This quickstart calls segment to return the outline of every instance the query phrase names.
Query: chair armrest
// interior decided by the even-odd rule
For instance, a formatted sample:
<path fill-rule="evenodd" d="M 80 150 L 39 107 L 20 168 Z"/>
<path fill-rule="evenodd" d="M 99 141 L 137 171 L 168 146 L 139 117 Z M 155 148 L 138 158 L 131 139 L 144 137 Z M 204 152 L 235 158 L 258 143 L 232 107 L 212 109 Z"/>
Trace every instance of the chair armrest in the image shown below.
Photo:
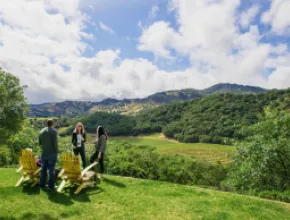
<path fill-rule="evenodd" d="M 57 177 L 59 178 L 63 175 L 64 171 L 64 169 L 61 169 L 61 170 L 58 175 Z"/>
<path fill-rule="evenodd" d="M 20 166 L 20 168 L 16 170 L 17 173 L 21 171 L 23 168 L 23 166 Z"/>
<path fill-rule="evenodd" d="M 41 168 L 39 168 L 32 174 L 34 175 L 38 174 L 40 172 Z"/>
<path fill-rule="evenodd" d="M 94 162 L 94 163 L 85 168 L 81 173 L 81 177 L 83 177 L 87 171 L 91 170 L 90 169 L 98 164 L 98 162 Z"/>

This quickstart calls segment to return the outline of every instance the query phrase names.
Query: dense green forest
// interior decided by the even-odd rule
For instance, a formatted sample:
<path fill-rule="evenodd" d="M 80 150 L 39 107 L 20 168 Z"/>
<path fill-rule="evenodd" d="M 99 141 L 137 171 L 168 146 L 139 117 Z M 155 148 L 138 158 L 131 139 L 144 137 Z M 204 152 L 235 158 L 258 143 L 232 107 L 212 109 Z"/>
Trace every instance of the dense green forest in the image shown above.
<path fill-rule="evenodd" d="M 233 94 L 229 93 L 223 94 L 217 94 L 194 100 L 182 102 L 174 102 L 137 114 L 135 117 L 122 115 L 117 113 L 97 112 L 82 118 L 74 119 L 73 123 L 80 119 L 85 125 L 88 132 L 95 132 L 96 127 L 100 125 L 104 126 L 107 130 L 108 134 L 113 136 L 132 135 L 141 135 L 162 132 L 168 137 L 173 138 L 181 142 L 192 143 L 196 142 L 226 144 L 231 144 L 232 139 L 241 139 L 243 136 L 243 128 L 255 124 L 264 113 L 264 109 L 269 108 L 281 110 L 290 110 L 290 89 L 287 90 L 275 90 L 264 93 L 252 94 Z M 67 132 L 73 132 L 71 127 Z M 63 122 L 64 118 L 59 121 Z"/>
<path fill-rule="evenodd" d="M 243 127 L 251 125 L 257 122 L 264 113 L 265 108 L 270 107 L 282 110 L 290 110 L 290 89 L 286 90 L 274 90 L 269 92 L 256 94 L 218 94 L 205 97 L 201 99 L 191 101 L 174 103 L 156 108 L 152 110 L 142 113 L 136 116 L 136 123 L 135 130 L 136 134 L 153 133 L 163 131 L 166 136 L 177 139 L 182 142 L 195 142 L 218 143 L 228 143 L 229 139 L 236 138 L 242 138 L 243 134 Z"/>

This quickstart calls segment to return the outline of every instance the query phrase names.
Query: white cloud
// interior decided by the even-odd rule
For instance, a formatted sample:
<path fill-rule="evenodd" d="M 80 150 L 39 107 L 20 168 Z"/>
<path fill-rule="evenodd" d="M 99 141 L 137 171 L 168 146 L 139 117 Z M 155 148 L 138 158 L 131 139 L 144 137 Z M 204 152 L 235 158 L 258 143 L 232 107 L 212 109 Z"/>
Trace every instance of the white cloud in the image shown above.
<path fill-rule="evenodd" d="M 108 26 L 104 24 L 104 23 L 100 21 L 100 28 L 103 29 L 103 30 L 108 32 L 112 34 L 114 33 L 114 30 Z"/>
<path fill-rule="evenodd" d="M 272 27 L 272 31 L 277 34 L 279 35 L 283 35 L 285 33 L 290 33 L 290 18 L 289 14 L 290 8 L 290 0 L 271 0 L 271 7 L 269 11 L 263 13 L 262 17 L 262 21 L 267 24 L 270 24 Z"/>
<path fill-rule="evenodd" d="M 146 29 L 143 29 L 143 31 L 142 35 L 139 40 L 140 42 L 138 49 L 142 51 L 150 51 L 154 53 L 157 58 L 163 58 L 172 59 L 172 57 L 170 54 L 169 46 L 177 41 L 178 41 L 178 34 L 176 34 L 174 30 L 171 28 L 169 23 L 162 21 L 155 23 L 151 26 Z"/>
<path fill-rule="evenodd" d="M 159 9 L 158 5 L 154 5 L 151 10 L 149 14 L 149 19 L 152 19 L 156 18 L 158 11 L 159 13 Z"/>
<path fill-rule="evenodd" d="M 241 15 L 236 13 L 240 0 L 170 0 L 173 14 L 176 19 L 177 29 L 167 21 L 158 21 L 149 26 L 139 25 L 142 31 L 137 48 L 142 51 L 153 53 L 158 61 L 163 59 L 164 63 L 178 61 L 184 57 L 190 61 L 190 66 L 183 71 L 166 71 L 162 70 L 150 60 L 141 58 L 121 59 L 121 50 L 114 50 L 110 49 L 96 52 L 92 57 L 85 57 L 84 52 L 92 46 L 85 43 L 88 39 L 101 44 L 93 33 L 86 31 L 90 18 L 81 11 L 83 0 L 71 0 L 63 1 L 59 0 L 39 1 L 11 0 L 0 5 L 0 65 L 19 77 L 22 83 L 30 86 L 26 93 L 30 101 L 34 103 L 67 100 L 99 100 L 106 97 L 121 98 L 127 98 L 144 97 L 153 93 L 171 89 L 194 88 L 204 88 L 218 82 L 228 82 L 280 88 L 288 87 L 290 78 L 290 59 L 289 44 L 281 42 L 276 45 L 261 42 L 262 34 L 257 26 L 251 25 L 252 18 L 247 23 L 250 27 L 241 32 L 239 23 Z M 272 12 L 273 4 L 266 20 L 272 26 L 273 30 L 280 30 L 280 34 L 284 33 L 288 25 L 276 25 L 276 18 L 280 12 Z M 100 21 L 100 28 L 110 32 L 114 31 Z M 273 69 L 269 76 L 262 75 L 269 69 Z M 97 28 L 92 24 L 93 29 Z"/>
<path fill-rule="evenodd" d="M 255 18 L 259 12 L 260 7 L 257 5 L 255 5 L 253 6 L 246 11 L 241 14 L 240 18 L 240 22 L 241 26 L 245 29 L 248 28 L 251 23 Z"/>
<path fill-rule="evenodd" d="M 173 54 L 189 57 L 192 65 L 192 69 L 200 73 L 205 74 L 215 82 L 228 82 L 245 84 L 262 86 L 270 88 L 277 86 L 280 88 L 288 87 L 290 84 L 285 83 L 290 79 L 290 74 L 283 68 L 283 77 L 274 72 L 268 79 L 264 74 L 267 69 L 272 58 L 274 54 L 277 60 L 283 60 L 288 59 L 286 55 L 288 48 L 282 45 L 275 46 L 260 42 L 261 36 L 258 26 L 249 26 L 255 17 L 259 11 L 259 7 L 255 6 L 249 9 L 242 15 L 237 14 L 237 9 L 241 2 L 237 0 L 204 1 L 198 0 L 171 0 L 170 7 L 170 11 L 174 12 L 179 26 L 177 30 L 172 29 L 169 24 L 164 21 L 159 21 L 144 29 L 140 38 L 138 49 L 152 52 L 156 58 L 174 59 Z M 238 25 L 239 21 L 243 28 L 249 27 L 248 31 L 242 33 Z M 276 71 L 282 66 L 276 63 L 279 61 L 274 60 Z"/>
<path fill-rule="evenodd" d="M 290 83 L 290 76 L 289 78 L 290 70 L 290 66 L 286 67 L 280 67 L 275 70 L 269 77 L 269 82 L 271 82 L 271 86 L 275 85 L 274 86 L 276 87 L 281 88 L 289 87 Z"/>

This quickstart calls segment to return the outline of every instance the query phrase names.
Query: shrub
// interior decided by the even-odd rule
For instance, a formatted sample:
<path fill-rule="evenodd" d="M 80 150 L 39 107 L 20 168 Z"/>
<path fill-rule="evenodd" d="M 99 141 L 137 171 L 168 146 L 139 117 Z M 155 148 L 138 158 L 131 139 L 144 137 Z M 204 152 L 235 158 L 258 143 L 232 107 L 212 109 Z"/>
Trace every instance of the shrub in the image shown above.
<path fill-rule="evenodd" d="M 172 126 L 168 126 L 163 129 L 163 132 L 166 137 L 168 137 L 173 138 L 174 136 L 175 135 L 181 133 L 182 129 L 182 128 L 174 124 L 170 125 Z"/>
<path fill-rule="evenodd" d="M 40 149 L 38 141 L 38 133 L 30 126 L 32 125 L 25 124 L 21 131 L 16 134 L 11 136 L 7 142 L 7 146 L 10 152 L 11 159 L 11 163 L 17 163 L 18 161 L 19 154 L 21 150 L 27 148 L 31 148 L 34 152 L 38 153 Z"/>
<path fill-rule="evenodd" d="M 222 144 L 223 142 L 223 138 L 218 136 L 214 136 L 212 139 L 212 143 L 217 144 Z"/>
<path fill-rule="evenodd" d="M 0 147 L 0 167 L 5 167 L 11 164 L 11 153 L 7 147 L 8 146 L 4 146 L 4 145 Z"/>
<path fill-rule="evenodd" d="M 162 155 L 157 152 L 155 147 L 147 146 L 137 146 L 127 143 L 121 144 L 109 144 L 106 160 L 108 169 L 107 172 L 111 174 L 118 175 L 157 180 L 166 181 L 182 184 L 193 185 L 195 184 L 209 186 L 219 186 L 226 176 L 226 171 L 222 164 L 218 163 L 215 164 L 199 159 L 185 157 L 181 155 Z"/>
<path fill-rule="evenodd" d="M 112 144 L 108 147 L 108 151 L 106 155 L 106 161 L 108 169 L 107 172 L 111 174 L 118 175 L 135 177 L 136 178 L 157 179 L 158 162 L 159 155 L 154 147 L 146 146 L 135 146 L 128 143 L 118 144 L 119 145 Z"/>
<path fill-rule="evenodd" d="M 202 135 L 199 137 L 199 141 L 202 143 L 212 143 L 212 138 L 210 136 L 206 135 Z"/>
<path fill-rule="evenodd" d="M 183 139 L 183 142 L 188 143 L 198 143 L 199 141 L 199 137 L 196 135 L 185 135 Z"/>
<path fill-rule="evenodd" d="M 282 191 L 290 189 L 290 159 L 290 115 L 286 112 L 273 112 L 267 111 L 265 117 L 257 124 L 250 127 L 245 130 L 247 136 L 244 141 L 237 144 L 234 159 L 233 168 L 229 180 L 235 189 L 243 191 L 251 190 L 260 191 Z"/>

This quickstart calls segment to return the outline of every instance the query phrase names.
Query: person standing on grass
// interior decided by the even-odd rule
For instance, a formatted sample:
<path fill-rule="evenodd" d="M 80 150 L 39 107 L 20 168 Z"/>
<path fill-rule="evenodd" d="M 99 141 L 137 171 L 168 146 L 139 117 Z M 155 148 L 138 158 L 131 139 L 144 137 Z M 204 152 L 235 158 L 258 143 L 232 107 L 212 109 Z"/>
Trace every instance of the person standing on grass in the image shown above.
<path fill-rule="evenodd" d="M 84 126 L 81 122 L 78 122 L 75 127 L 75 129 L 73 132 L 72 137 L 72 141 L 73 151 L 75 155 L 80 155 L 82 160 L 82 165 L 84 169 L 86 166 L 85 148 L 84 142 L 85 144 L 86 140 L 86 135 L 85 131 Z"/>
<path fill-rule="evenodd" d="M 92 163 L 96 160 L 98 159 L 99 169 L 98 178 L 103 178 L 104 170 L 104 157 L 106 150 L 107 135 L 104 128 L 101 126 L 100 125 L 97 129 L 96 137 L 95 146 L 95 152 L 92 156 L 90 160 L 90 163 Z"/>
<path fill-rule="evenodd" d="M 55 175 L 55 167 L 57 159 L 57 155 L 59 151 L 58 148 L 58 139 L 57 141 L 58 136 L 57 131 L 54 127 L 54 122 L 51 118 L 47 122 L 47 127 L 43 128 L 40 132 L 39 137 L 39 143 L 41 146 L 42 153 L 41 156 L 41 166 L 40 183 L 40 187 L 43 188 L 45 187 L 47 175 L 47 169 L 49 174 L 49 178 L 48 185 L 49 189 L 54 190 L 55 186 Z"/>

